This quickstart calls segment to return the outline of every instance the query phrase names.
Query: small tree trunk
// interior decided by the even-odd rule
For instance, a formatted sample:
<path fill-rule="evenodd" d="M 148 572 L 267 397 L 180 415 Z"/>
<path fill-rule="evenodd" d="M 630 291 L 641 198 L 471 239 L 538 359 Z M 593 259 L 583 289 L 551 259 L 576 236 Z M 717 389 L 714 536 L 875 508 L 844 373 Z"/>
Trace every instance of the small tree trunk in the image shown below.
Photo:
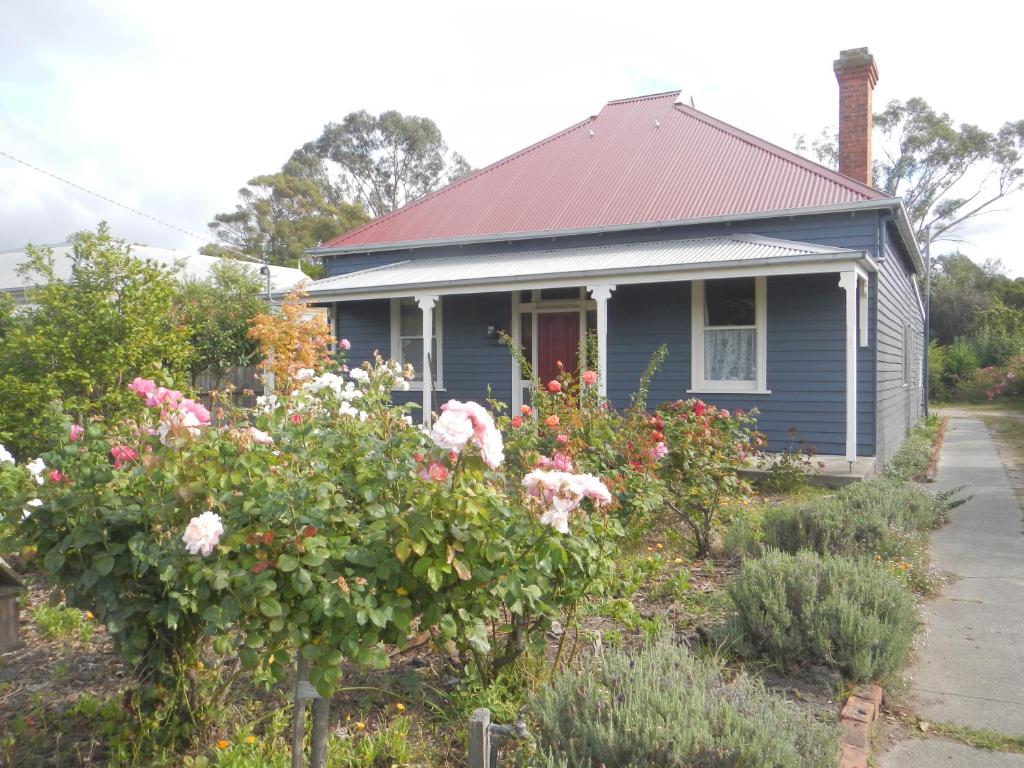
<path fill-rule="evenodd" d="M 311 739 L 311 757 L 310 762 L 311 768 L 324 768 L 327 760 L 327 748 L 329 725 L 330 703 L 329 699 L 319 698 L 313 700 L 313 719 Z"/>
<path fill-rule="evenodd" d="M 300 684 L 305 680 L 308 673 L 308 663 L 300 654 L 296 667 L 296 673 L 294 693 L 293 730 L 291 768 L 303 768 L 304 758 L 303 744 L 305 727 L 306 698 L 300 698 Z"/>

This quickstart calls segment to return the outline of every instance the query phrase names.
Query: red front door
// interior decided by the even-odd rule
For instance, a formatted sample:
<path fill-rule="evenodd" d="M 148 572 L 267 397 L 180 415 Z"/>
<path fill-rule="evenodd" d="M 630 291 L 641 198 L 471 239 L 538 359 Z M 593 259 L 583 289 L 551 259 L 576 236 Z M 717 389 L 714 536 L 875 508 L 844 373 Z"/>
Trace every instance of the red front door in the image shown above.
<path fill-rule="evenodd" d="M 545 383 L 555 378 L 560 373 L 558 362 L 562 364 L 564 370 L 576 375 L 579 366 L 580 316 L 578 312 L 558 312 L 538 313 L 537 318 L 538 337 L 537 360 L 537 373 L 541 382 Z"/>

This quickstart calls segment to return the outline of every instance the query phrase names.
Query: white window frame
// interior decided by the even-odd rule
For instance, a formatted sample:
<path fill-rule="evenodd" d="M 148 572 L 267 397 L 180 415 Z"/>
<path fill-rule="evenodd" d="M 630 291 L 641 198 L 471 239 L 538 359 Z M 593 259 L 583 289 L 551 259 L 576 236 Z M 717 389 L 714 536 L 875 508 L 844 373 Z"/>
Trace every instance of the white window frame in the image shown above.
<path fill-rule="evenodd" d="M 755 286 L 756 375 L 754 381 L 709 381 L 704 378 L 704 345 L 705 321 L 704 314 L 705 280 L 694 280 L 691 284 L 691 387 L 687 392 L 696 394 L 713 393 L 771 394 L 766 382 L 767 326 L 766 276 L 754 277 Z"/>
<path fill-rule="evenodd" d="M 433 330 L 437 345 L 436 359 L 433 361 L 435 369 L 434 391 L 444 391 L 443 366 L 443 298 L 439 296 L 434 307 L 434 317 Z M 403 299 L 415 301 L 414 297 L 390 298 L 390 320 L 391 358 L 397 362 L 402 362 L 401 335 L 401 319 L 400 304 Z M 409 361 L 420 378 L 409 382 L 409 391 L 422 391 L 424 386 L 424 380 L 421 360 Z"/>

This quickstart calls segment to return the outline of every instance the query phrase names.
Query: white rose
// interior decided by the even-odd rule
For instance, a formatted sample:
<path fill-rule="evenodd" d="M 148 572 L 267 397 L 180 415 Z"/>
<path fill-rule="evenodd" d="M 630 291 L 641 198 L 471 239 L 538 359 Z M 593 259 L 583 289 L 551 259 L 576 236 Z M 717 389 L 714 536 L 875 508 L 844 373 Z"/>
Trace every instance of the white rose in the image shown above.
<path fill-rule="evenodd" d="M 205 557 L 209 555 L 217 544 L 224 531 L 219 515 L 209 510 L 191 519 L 182 538 L 189 553 L 193 555 L 200 554 Z"/>
<path fill-rule="evenodd" d="M 46 468 L 45 464 L 41 458 L 37 458 L 27 464 L 27 468 L 39 485 L 43 485 L 44 481 L 42 475 Z"/>

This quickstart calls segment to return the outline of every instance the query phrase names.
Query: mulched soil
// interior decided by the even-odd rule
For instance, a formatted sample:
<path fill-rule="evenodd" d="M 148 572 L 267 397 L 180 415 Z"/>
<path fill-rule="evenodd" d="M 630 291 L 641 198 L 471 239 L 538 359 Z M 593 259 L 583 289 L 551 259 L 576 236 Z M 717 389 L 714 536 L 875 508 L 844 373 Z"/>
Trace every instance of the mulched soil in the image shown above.
<path fill-rule="evenodd" d="M 21 635 L 25 647 L 0 657 L 0 766 L 96 765 L 105 764 L 102 745 L 83 720 L 65 715 L 85 691 L 97 698 L 121 694 L 130 679 L 129 671 L 112 651 L 110 640 L 99 625 L 89 643 L 83 643 L 76 637 L 58 639 L 45 637 L 29 618 L 32 609 L 49 601 L 50 592 L 36 575 L 30 573 L 24 576 L 28 587 L 27 600 L 21 610 Z M 15 562 L 11 565 L 20 573 L 25 573 L 23 564 Z"/>

